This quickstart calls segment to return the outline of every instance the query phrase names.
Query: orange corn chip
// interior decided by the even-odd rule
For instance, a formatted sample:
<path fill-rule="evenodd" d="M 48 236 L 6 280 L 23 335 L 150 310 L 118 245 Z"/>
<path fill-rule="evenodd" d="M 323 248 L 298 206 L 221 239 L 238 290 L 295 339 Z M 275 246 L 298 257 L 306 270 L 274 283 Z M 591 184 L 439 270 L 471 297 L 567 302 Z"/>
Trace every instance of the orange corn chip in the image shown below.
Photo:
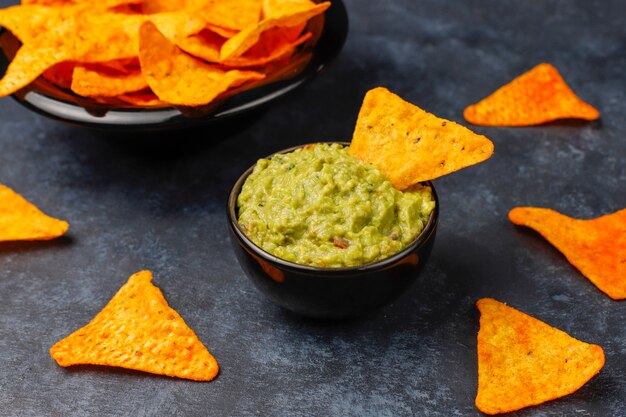
<path fill-rule="evenodd" d="M 197 16 L 194 10 L 190 9 L 176 12 L 161 13 L 139 17 L 143 19 L 140 24 L 144 21 L 149 21 L 153 23 L 164 36 L 172 41 L 198 33 L 203 30 L 205 26 L 205 22 L 201 17 Z M 135 34 L 139 38 L 139 25 Z"/>
<path fill-rule="evenodd" d="M 77 94 L 88 97 L 112 97 L 131 92 L 139 91 L 149 87 L 143 75 L 139 69 L 133 72 L 124 74 L 119 72 L 113 71 L 99 64 L 82 64 L 75 67 L 72 78 L 71 89 Z"/>
<path fill-rule="evenodd" d="M 467 107 L 464 112 L 464 116 L 467 121 L 476 125 L 493 126 L 526 126 L 540 124 L 556 120 L 569 118 L 589 120 L 595 120 L 599 118 L 599 113 L 594 107 L 579 99 L 565 82 L 555 67 L 549 64 L 543 63 L 518 77 L 478 103 Z"/>
<path fill-rule="evenodd" d="M 481 314 L 478 338 L 478 391 L 475 405 L 483 412 L 489 414 L 505 413 L 552 400 L 575 392 L 600 371 L 604 364 L 604 354 L 601 347 L 576 340 L 564 332 L 495 300 L 484 297 L 476 303 Z"/>
<path fill-rule="evenodd" d="M 151 271 L 141 271 L 131 276 L 104 308 L 84 327 L 76 331 L 50 348 L 50 354 L 60 366 L 83 364 L 114 366 L 157 374 L 202 381 L 212 380 L 217 374 L 219 369 L 217 362 L 179 314 L 169 306 L 159 289 L 151 283 L 152 275 Z"/>
<path fill-rule="evenodd" d="M 230 30 L 240 31 L 259 22 L 261 15 L 262 0 L 209 0 L 201 11 L 201 16 L 206 20 L 207 24 L 214 25 Z"/>
<path fill-rule="evenodd" d="M 220 62 L 220 48 L 226 40 L 225 38 L 216 32 L 206 29 L 199 33 L 185 38 L 179 39 L 176 41 L 177 46 L 186 52 L 194 56 L 205 60 L 209 62 L 218 63 Z"/>
<path fill-rule="evenodd" d="M 143 0 L 142 5 L 142 13 L 149 14 L 186 10 L 192 10 L 205 20 L 206 28 L 226 38 L 230 38 L 242 29 L 258 22 L 260 13 L 260 0 L 229 0 L 225 1 L 209 0 Z"/>
<path fill-rule="evenodd" d="M 218 63 L 226 67 L 243 67 L 260 66 L 281 58 L 293 52 L 297 46 L 308 40 L 311 36 L 310 32 L 298 38 L 303 27 L 285 28 L 276 27 L 264 32 L 261 36 L 258 43 L 248 50 L 243 56 L 228 59 L 222 62 L 220 58 L 220 49 L 226 39 L 211 31 L 205 30 L 198 34 L 186 38 L 180 39 L 176 42 L 180 48 L 192 55 L 210 62 Z"/>
<path fill-rule="evenodd" d="M 41 212 L 39 209 L 9 188 L 0 184 L 0 241 L 39 240 L 49 240 L 64 235 L 70 226 L 67 222 L 50 217 Z"/>
<path fill-rule="evenodd" d="M 517 207 L 510 211 L 509 218 L 514 224 L 530 227 L 539 233 L 553 245 L 587 278 L 603 292 L 613 299 L 626 299 L 626 209 L 591 220 L 582 220 L 569 217 L 547 208 Z"/>
<path fill-rule="evenodd" d="M 208 26 L 216 26 L 230 33 L 239 31 L 258 22 L 261 14 L 261 0 L 143 0 L 142 5 L 142 9 L 143 13 L 150 14 L 166 12 L 171 12 L 183 10 L 192 10 L 204 19 Z"/>
<path fill-rule="evenodd" d="M 436 178 L 488 159 L 493 154 L 493 143 L 485 137 L 474 133 L 460 125 L 437 117 L 402 99 L 384 88 L 379 87 L 369 91 L 365 97 L 358 118 L 349 152 L 363 161 L 374 165 L 386 175 L 395 188 L 402 190 L 418 183 Z"/>
<path fill-rule="evenodd" d="M 262 13 L 264 19 L 296 15 L 304 10 L 310 9 L 316 5 L 316 2 L 311 0 L 264 0 L 262 6 Z"/>
<path fill-rule="evenodd" d="M 270 14 L 265 15 L 262 21 L 243 30 L 225 42 L 221 49 L 220 54 L 221 59 L 225 60 L 243 55 L 249 49 L 258 42 L 262 33 L 274 27 L 291 27 L 301 25 L 313 17 L 322 13 L 330 6 L 330 2 L 325 2 L 317 4 L 307 0 L 298 0 L 294 1 L 274 2 Z"/>
<path fill-rule="evenodd" d="M 225 71 L 216 66 L 209 65 L 184 53 L 160 33 L 158 29 L 151 23 L 147 22 L 140 29 L 140 58 L 142 69 L 150 87 L 160 99 L 175 105 L 196 106 L 207 104 L 229 89 L 250 81 L 262 79 L 264 75 L 256 72 L 235 70 Z"/>

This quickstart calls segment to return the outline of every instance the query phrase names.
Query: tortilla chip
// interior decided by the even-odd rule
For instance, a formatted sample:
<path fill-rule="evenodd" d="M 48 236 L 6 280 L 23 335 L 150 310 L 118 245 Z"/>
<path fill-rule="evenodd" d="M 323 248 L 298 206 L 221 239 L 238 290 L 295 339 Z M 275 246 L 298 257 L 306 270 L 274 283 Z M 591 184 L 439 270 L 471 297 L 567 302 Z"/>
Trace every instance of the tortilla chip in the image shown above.
<path fill-rule="evenodd" d="M 493 144 L 489 139 L 451 121 L 439 118 L 402 99 L 384 88 L 379 87 L 369 91 L 365 97 L 358 117 L 349 153 L 365 162 L 373 164 L 386 175 L 395 188 L 402 190 L 421 182 L 433 179 L 481 162 L 489 158 L 493 152 Z"/>
<path fill-rule="evenodd" d="M 50 354 L 61 367 L 84 364 L 114 366 L 157 374 L 200 381 L 209 381 L 216 377 L 219 368 L 217 362 L 179 314 L 169 306 L 160 290 L 151 283 L 152 275 L 151 271 L 141 271 L 133 275 L 129 279 L 102 310 L 84 327 L 76 331 L 51 347 Z"/>
<path fill-rule="evenodd" d="M 46 215 L 35 206 L 9 188 L 0 184 L 0 241 L 41 240 L 48 240 L 62 236 L 67 232 L 69 225 L 67 222 L 50 217 Z"/>
<path fill-rule="evenodd" d="M 204 20 L 193 10 L 184 10 L 176 12 L 152 14 L 154 15 L 139 16 L 144 19 L 143 21 L 151 21 L 165 37 L 172 41 L 198 33 L 203 30 L 206 25 Z M 139 38 L 139 25 L 135 34 Z"/>
<path fill-rule="evenodd" d="M 261 34 L 267 30 L 276 27 L 291 27 L 301 25 L 313 17 L 322 13 L 330 6 L 330 2 L 325 2 L 317 4 L 307 0 L 290 1 L 274 2 L 274 6 L 271 9 L 271 14 L 264 16 L 263 20 L 255 25 L 249 26 L 225 42 L 220 51 L 220 56 L 222 60 L 238 57 L 242 55 L 259 41 Z"/>
<path fill-rule="evenodd" d="M 529 227 L 538 232 L 561 252 L 568 260 L 574 266 L 587 278 L 602 291 L 614 299 L 626 299 L 626 209 L 590 220 L 582 220 L 569 217 L 548 208 L 518 207 L 509 211 L 509 218 L 514 224 Z"/>
<path fill-rule="evenodd" d="M 209 62 L 218 63 L 226 67 L 238 68 L 264 65 L 288 55 L 294 51 L 296 47 L 311 38 L 311 33 L 298 37 L 302 30 L 302 26 L 293 28 L 274 28 L 267 31 L 262 34 L 258 43 L 240 57 L 231 58 L 224 61 L 220 60 L 220 49 L 226 39 L 211 31 L 207 30 L 183 39 L 179 39 L 176 43 L 182 50 L 194 56 L 205 60 Z"/>
<path fill-rule="evenodd" d="M 281 58 L 292 53 L 297 46 L 307 41 L 311 37 L 311 33 L 307 33 L 302 36 L 299 36 L 306 25 L 302 24 L 291 27 L 278 27 L 272 28 L 262 33 L 258 42 L 241 56 L 228 59 L 222 62 L 222 65 L 233 67 L 243 67 L 264 65 L 268 63 Z"/>
<path fill-rule="evenodd" d="M 465 119 L 472 124 L 488 126 L 527 126 L 540 124 L 560 119 L 574 119 L 595 120 L 599 118 L 599 113 L 595 108 L 578 98 L 565 82 L 556 68 L 549 64 L 543 63 L 516 78 L 476 104 L 468 106 L 464 112 Z"/>
<path fill-rule="evenodd" d="M 262 0 L 209 0 L 201 11 L 201 15 L 209 25 L 215 25 L 227 29 L 239 31 L 258 23 L 261 17 Z"/>
<path fill-rule="evenodd" d="M 196 106 L 207 104 L 229 89 L 250 81 L 262 79 L 264 75 L 256 72 L 235 70 L 225 71 L 216 66 L 210 65 L 188 55 L 182 51 L 161 34 L 152 23 L 148 22 L 141 26 L 140 35 L 140 58 L 142 69 L 150 87 L 157 96 L 162 100 L 175 105 Z"/>
<path fill-rule="evenodd" d="M 237 32 L 249 25 L 255 24 L 258 20 L 259 11 L 256 12 L 256 17 L 250 17 L 250 13 L 255 13 L 247 10 L 251 3 L 259 3 L 255 8 L 260 10 L 260 0 L 250 0 L 246 1 L 236 0 L 223 1 L 211 0 L 142 0 L 142 12 L 145 14 L 151 14 L 167 12 L 173 12 L 185 10 L 190 10 L 199 15 L 205 22 L 207 28 L 227 38 L 234 36 Z M 223 25 L 228 25 L 234 21 L 240 21 L 240 24 L 233 24 L 230 26 L 242 26 L 237 29 L 230 29 Z M 231 17 L 229 13 L 233 14 Z"/>
<path fill-rule="evenodd" d="M 317 2 L 310 0 L 263 0 L 262 11 L 263 19 L 273 18 L 291 15 L 296 15 L 304 10 L 309 9 L 315 6 Z"/>
<path fill-rule="evenodd" d="M 187 10 L 191 10 L 203 19 L 209 27 L 215 26 L 219 27 L 218 32 L 223 31 L 231 36 L 243 29 L 247 27 L 255 24 L 259 21 L 261 13 L 261 0 L 142 0 L 142 9 L 143 13 L 149 14 Z"/>
<path fill-rule="evenodd" d="M 478 391 L 475 404 L 485 414 L 496 414 L 509 412 L 555 399 L 575 392 L 601 370 L 604 364 L 604 354 L 601 347 L 576 340 L 564 332 L 493 299 L 483 298 L 476 303 L 481 314 L 478 338 Z"/>
<path fill-rule="evenodd" d="M 76 94 L 87 97 L 113 97 L 130 92 L 139 91 L 149 87 L 143 75 L 139 69 L 133 72 L 126 74 L 111 70 L 107 67 L 96 64 L 82 64 L 76 66 L 73 73 L 71 88 Z"/>

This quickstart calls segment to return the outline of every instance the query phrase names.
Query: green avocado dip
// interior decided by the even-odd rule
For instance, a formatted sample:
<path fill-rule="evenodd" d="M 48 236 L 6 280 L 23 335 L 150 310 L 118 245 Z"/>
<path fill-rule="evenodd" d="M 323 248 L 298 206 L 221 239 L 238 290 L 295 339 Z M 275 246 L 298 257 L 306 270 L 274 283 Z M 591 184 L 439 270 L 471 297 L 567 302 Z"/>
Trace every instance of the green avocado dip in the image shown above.
<path fill-rule="evenodd" d="M 274 155 L 268 159 L 260 159 L 244 184 L 238 197 L 238 221 L 245 234 L 257 245 L 266 251 L 282 259 L 304 265 L 330 268 L 362 265 L 384 259 L 400 251 L 413 241 L 424 228 L 435 205 L 430 187 L 418 185 L 402 192 L 395 189 L 381 172 L 371 165 L 364 163 L 348 154 L 348 149 L 338 144 L 325 144 L 321 143 L 296 150 L 290 153 Z"/>

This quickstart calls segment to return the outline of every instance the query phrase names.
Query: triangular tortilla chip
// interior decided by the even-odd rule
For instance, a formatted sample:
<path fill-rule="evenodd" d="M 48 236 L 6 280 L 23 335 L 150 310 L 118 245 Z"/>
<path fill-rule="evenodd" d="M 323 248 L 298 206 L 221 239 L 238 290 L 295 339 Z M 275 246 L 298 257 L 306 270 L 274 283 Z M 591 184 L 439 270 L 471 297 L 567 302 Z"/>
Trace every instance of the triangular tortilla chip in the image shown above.
<path fill-rule="evenodd" d="M 560 119 L 574 119 L 595 120 L 599 118 L 599 112 L 589 104 L 579 99 L 565 82 L 556 68 L 549 64 L 543 63 L 516 78 L 476 104 L 468 106 L 464 112 L 465 119 L 472 124 L 488 126 L 527 126 L 540 124 Z"/>
<path fill-rule="evenodd" d="M 510 211 L 509 218 L 514 224 L 529 227 L 538 232 L 561 252 L 579 271 L 602 291 L 614 299 L 626 299 L 626 209 L 590 220 L 574 219 L 547 208 L 517 207 Z"/>
<path fill-rule="evenodd" d="M 217 362 L 179 314 L 170 307 L 159 289 L 151 283 L 152 275 L 151 271 L 141 271 L 131 276 L 104 308 L 84 327 L 76 331 L 51 347 L 50 353 L 60 366 L 83 364 L 114 366 L 157 374 L 202 381 L 212 380 L 217 374 L 219 369 Z"/>
<path fill-rule="evenodd" d="M 433 179 L 481 162 L 489 158 L 493 152 L 493 143 L 484 136 L 476 134 L 466 128 L 451 121 L 439 118 L 402 99 L 384 88 L 379 87 L 369 91 L 365 97 L 358 118 L 349 151 L 354 156 L 365 162 L 373 164 L 386 175 L 395 188 L 402 190 L 421 182 Z"/>
<path fill-rule="evenodd" d="M 184 51 L 194 56 L 210 62 L 217 63 L 226 67 L 240 68 L 264 65 L 268 63 L 279 59 L 293 52 L 297 46 L 311 38 L 311 33 L 298 37 L 303 27 L 285 28 L 272 28 L 263 33 L 257 43 L 242 56 L 224 60 L 220 60 L 220 48 L 227 39 L 209 30 L 205 30 L 198 34 L 177 40 L 176 44 Z"/>
<path fill-rule="evenodd" d="M 289 1 L 277 2 L 272 9 L 272 14 L 264 16 L 263 20 L 256 24 L 248 27 L 226 41 L 223 45 L 220 52 L 220 56 L 222 60 L 238 57 L 242 55 L 259 41 L 261 34 L 265 31 L 275 27 L 289 27 L 298 26 L 304 23 L 313 17 L 322 13 L 330 6 L 330 2 L 325 2 L 317 4 L 307 0 L 299 0 L 295 1 Z"/>
<path fill-rule="evenodd" d="M 39 209 L 9 188 L 0 184 L 0 241 L 39 240 L 48 240 L 62 236 L 67 232 L 69 225 L 67 222 L 50 217 L 41 212 Z"/>
<path fill-rule="evenodd" d="M 175 105 L 198 106 L 212 102 L 215 98 L 229 89 L 247 82 L 264 78 L 263 74 L 251 71 L 242 71 L 236 70 L 226 71 L 214 65 L 210 65 L 188 55 L 177 47 L 164 36 L 159 31 L 152 23 L 147 22 L 140 28 L 140 59 L 142 70 L 151 89 L 162 100 Z"/>
<path fill-rule="evenodd" d="M 72 78 L 71 89 L 77 94 L 87 97 L 114 97 L 126 93 L 139 91 L 149 87 L 139 68 L 134 71 L 127 73 L 123 73 L 111 69 L 100 64 L 79 64 L 74 69 Z"/>
<path fill-rule="evenodd" d="M 95 66 L 104 68 L 109 71 L 119 72 L 125 74 L 130 74 L 140 70 L 140 65 L 138 56 L 136 57 L 116 60 L 108 61 L 102 61 L 95 64 Z"/>
<path fill-rule="evenodd" d="M 208 29 L 214 30 L 225 37 L 230 37 L 247 27 L 255 24 L 259 21 L 261 13 L 261 0 L 142 0 L 142 9 L 143 13 L 149 14 L 187 10 L 191 10 L 196 15 L 204 20 Z"/>
<path fill-rule="evenodd" d="M 477 306 L 481 314 L 478 338 L 478 391 L 475 404 L 483 413 L 496 414 L 508 412 L 549 401 L 575 392 L 600 371 L 604 364 L 604 354 L 601 347 L 576 340 L 564 332 L 495 300 L 487 298 L 478 301 Z"/>

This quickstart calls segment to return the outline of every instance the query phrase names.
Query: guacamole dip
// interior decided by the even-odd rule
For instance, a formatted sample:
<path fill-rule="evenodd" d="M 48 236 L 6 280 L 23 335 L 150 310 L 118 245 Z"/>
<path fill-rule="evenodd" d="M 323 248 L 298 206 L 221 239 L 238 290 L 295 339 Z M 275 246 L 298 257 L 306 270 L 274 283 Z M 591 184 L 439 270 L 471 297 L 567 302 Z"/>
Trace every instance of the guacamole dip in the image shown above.
<path fill-rule="evenodd" d="M 340 267 L 361 265 L 384 259 L 403 249 L 422 231 L 435 204 L 430 187 L 418 185 L 403 192 L 394 189 L 384 175 L 373 166 L 364 163 L 348 154 L 347 149 L 338 144 L 317 144 L 285 154 L 275 155 L 268 159 L 260 159 L 244 184 L 238 197 L 238 221 L 245 234 L 258 246 L 280 258 L 299 264 L 320 267 Z"/>

